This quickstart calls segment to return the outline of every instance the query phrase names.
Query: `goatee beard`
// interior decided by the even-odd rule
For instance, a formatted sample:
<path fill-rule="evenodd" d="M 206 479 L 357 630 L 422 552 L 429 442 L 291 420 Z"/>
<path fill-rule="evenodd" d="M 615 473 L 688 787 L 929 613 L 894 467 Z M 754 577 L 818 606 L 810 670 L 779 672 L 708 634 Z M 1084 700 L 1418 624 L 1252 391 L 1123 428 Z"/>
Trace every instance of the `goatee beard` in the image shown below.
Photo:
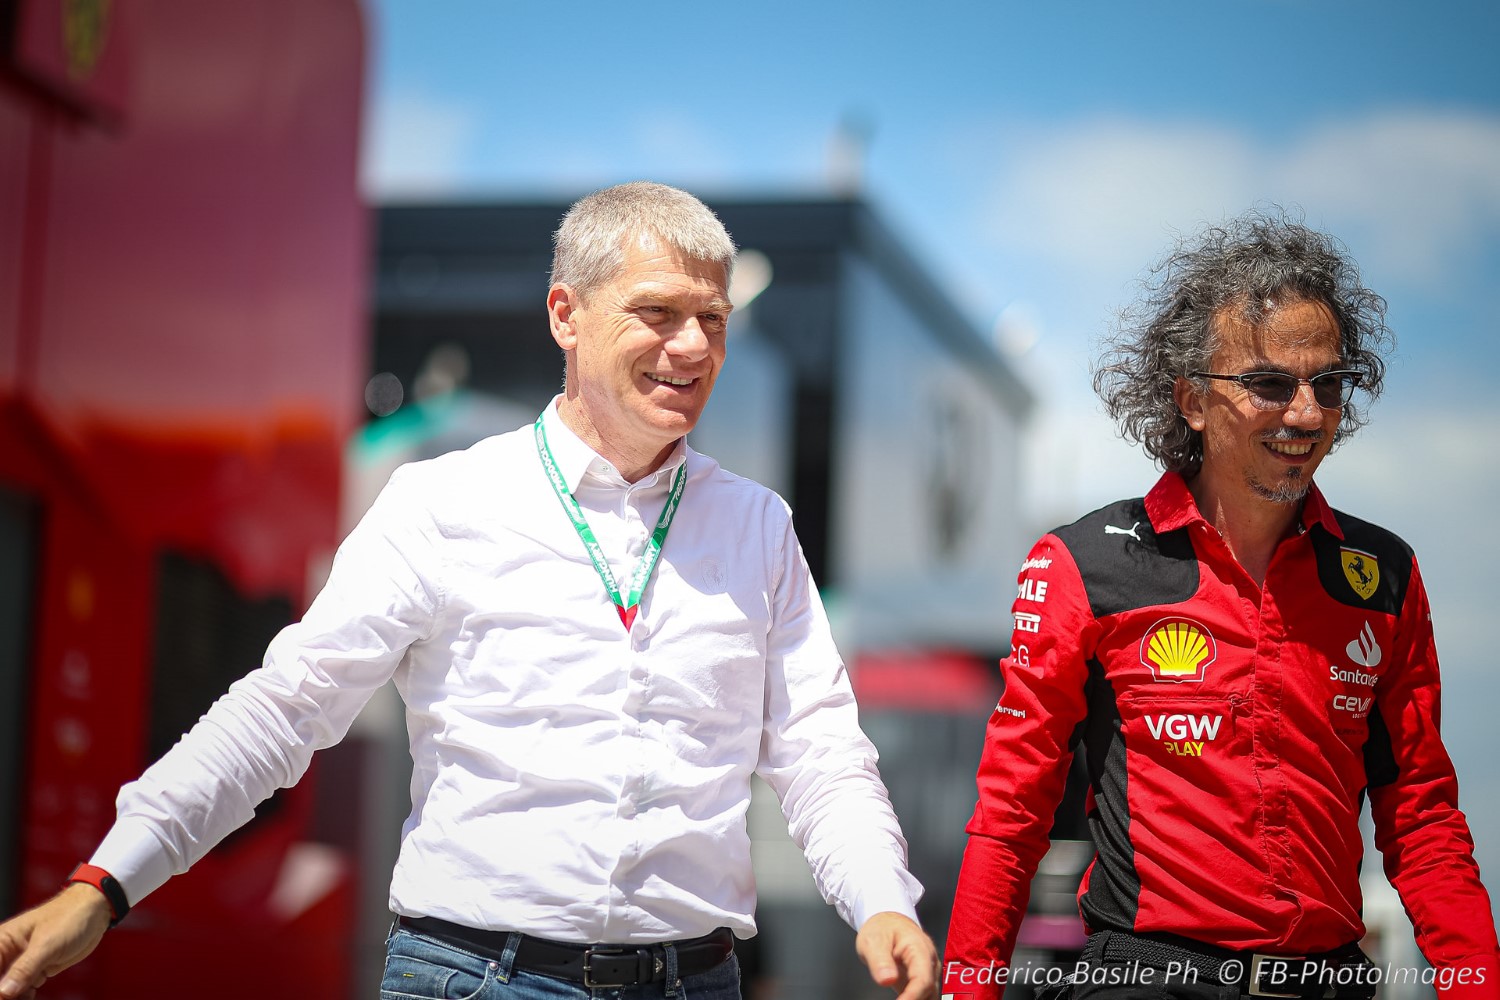
<path fill-rule="evenodd" d="M 1248 482 L 1250 488 L 1257 496 L 1270 502 L 1285 505 L 1300 503 L 1305 497 L 1311 485 L 1310 480 L 1304 480 L 1301 476 L 1301 469 L 1289 469 L 1284 478 L 1274 486 L 1268 486 L 1254 479 Z"/>

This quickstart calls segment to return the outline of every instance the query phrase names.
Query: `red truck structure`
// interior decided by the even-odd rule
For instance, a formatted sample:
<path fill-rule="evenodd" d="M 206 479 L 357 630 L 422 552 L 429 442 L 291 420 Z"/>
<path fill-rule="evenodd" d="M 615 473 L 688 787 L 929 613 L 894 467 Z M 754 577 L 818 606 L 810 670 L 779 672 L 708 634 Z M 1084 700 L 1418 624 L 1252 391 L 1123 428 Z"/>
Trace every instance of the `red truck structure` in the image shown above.
<path fill-rule="evenodd" d="M 257 665 L 268 636 L 301 610 L 337 540 L 341 449 L 357 423 L 367 353 L 364 316 L 367 222 L 356 184 L 365 46 L 363 13 L 355 0 L 11 0 L 0 4 L 0 906 L 7 913 L 51 895 L 110 825 L 116 788 L 161 754 L 232 679 Z M 190 873 L 172 881 L 107 938 L 94 958 L 47 986 L 51 997 L 155 997 L 195 982 L 214 997 L 339 994 L 350 982 L 355 884 L 354 833 L 319 812 L 315 771 Z"/>

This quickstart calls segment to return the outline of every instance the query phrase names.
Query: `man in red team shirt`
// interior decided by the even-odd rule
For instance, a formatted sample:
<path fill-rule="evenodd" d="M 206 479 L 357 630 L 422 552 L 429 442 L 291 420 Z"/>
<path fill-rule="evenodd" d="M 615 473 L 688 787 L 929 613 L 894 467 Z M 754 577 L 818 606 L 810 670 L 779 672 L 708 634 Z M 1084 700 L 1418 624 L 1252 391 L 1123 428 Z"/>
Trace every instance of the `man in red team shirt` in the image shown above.
<path fill-rule="evenodd" d="M 1382 299 L 1361 285 L 1356 268 L 1336 241 L 1285 219 L 1253 215 L 1202 233 L 1163 262 L 1151 294 L 1124 326 L 1094 376 L 1111 416 L 1167 470 L 1146 497 L 1114 504 L 1041 538 L 1023 563 L 1004 693 L 990 720 L 944 966 L 944 996 L 996 999 L 1003 991 L 1016 935 L 1075 747 L 1082 745 L 1090 778 L 1088 817 L 1097 853 L 1078 894 L 1089 942 L 1065 989 L 1076 1000 L 1158 997 L 1229 1000 L 1240 995 L 1367 998 L 1387 971 L 1362 955 L 1359 813 L 1368 794 L 1387 874 L 1407 907 L 1440 997 L 1500 997 L 1495 927 L 1439 728 L 1439 676 L 1426 593 L 1412 551 L 1397 535 L 1329 507 L 1311 479 L 1330 449 L 1364 422 L 1352 390 L 1379 395 L 1390 338 Z"/>

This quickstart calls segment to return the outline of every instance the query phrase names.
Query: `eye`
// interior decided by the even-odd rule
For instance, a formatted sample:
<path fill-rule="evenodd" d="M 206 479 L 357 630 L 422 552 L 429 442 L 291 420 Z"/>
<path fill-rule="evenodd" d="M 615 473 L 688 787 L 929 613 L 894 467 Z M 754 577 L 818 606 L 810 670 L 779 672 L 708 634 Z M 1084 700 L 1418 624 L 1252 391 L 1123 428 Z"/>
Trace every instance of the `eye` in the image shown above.
<path fill-rule="evenodd" d="M 1282 402 L 1289 400 L 1295 392 L 1298 382 L 1289 376 L 1273 373 L 1250 374 L 1243 378 L 1243 383 L 1249 391 L 1267 400 Z"/>

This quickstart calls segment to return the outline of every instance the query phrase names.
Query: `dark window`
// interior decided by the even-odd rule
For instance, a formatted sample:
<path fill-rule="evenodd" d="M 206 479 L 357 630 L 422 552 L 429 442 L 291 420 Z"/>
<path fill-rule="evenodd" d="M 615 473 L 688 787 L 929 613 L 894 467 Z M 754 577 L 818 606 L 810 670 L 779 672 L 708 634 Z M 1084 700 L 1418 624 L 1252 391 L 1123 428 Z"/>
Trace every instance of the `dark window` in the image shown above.
<path fill-rule="evenodd" d="M 33 625 L 33 597 L 36 581 L 37 538 L 40 519 L 34 504 L 21 495 L 0 487 L 0 815 L 15 817 L 20 816 L 23 752 L 28 734 L 27 717 L 30 698 L 29 671 Z M 0 913 L 13 913 L 18 908 L 19 822 L 0 823 Z"/>
<path fill-rule="evenodd" d="M 174 552 L 164 552 L 159 561 L 158 597 L 152 677 L 151 711 L 148 729 L 148 760 L 154 762 L 164 755 L 234 681 L 260 666 L 267 646 L 278 631 L 293 620 L 292 602 L 283 596 L 254 599 L 242 595 L 219 569 L 210 563 Z M 258 817 L 275 809 L 275 796 L 257 810 Z"/>

